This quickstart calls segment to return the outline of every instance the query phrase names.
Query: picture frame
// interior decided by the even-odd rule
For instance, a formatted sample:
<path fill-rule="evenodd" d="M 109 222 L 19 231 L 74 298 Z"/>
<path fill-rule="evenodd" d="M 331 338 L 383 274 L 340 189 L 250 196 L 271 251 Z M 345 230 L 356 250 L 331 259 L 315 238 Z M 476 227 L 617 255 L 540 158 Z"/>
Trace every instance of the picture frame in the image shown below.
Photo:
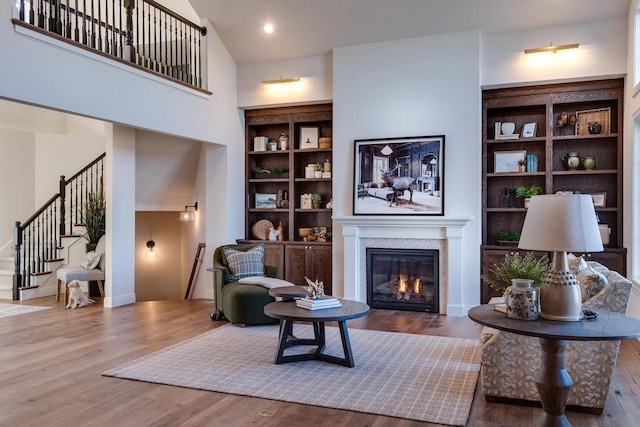
<path fill-rule="evenodd" d="M 592 193 L 590 194 L 593 200 L 594 206 L 595 207 L 606 207 L 606 192 L 601 192 L 603 193 Z"/>
<path fill-rule="evenodd" d="M 354 154 L 353 215 L 444 215 L 445 176 L 444 172 L 445 136 L 440 135 L 386 138 L 354 140 Z"/>
<path fill-rule="evenodd" d="M 532 138 L 537 136 L 537 122 L 532 122 L 534 123 L 524 123 L 522 127 L 521 136 L 523 138 Z"/>
<path fill-rule="evenodd" d="M 255 193 L 255 209 L 276 209 L 276 193 Z"/>
<path fill-rule="evenodd" d="M 319 127 L 309 127 L 301 126 L 300 129 L 300 136 L 299 145 L 301 150 L 308 149 L 315 149 L 319 148 Z"/>
<path fill-rule="evenodd" d="M 494 173 L 505 173 L 518 172 L 519 168 L 518 161 L 525 161 L 526 157 L 526 150 L 515 150 L 513 151 L 496 151 L 494 154 Z"/>

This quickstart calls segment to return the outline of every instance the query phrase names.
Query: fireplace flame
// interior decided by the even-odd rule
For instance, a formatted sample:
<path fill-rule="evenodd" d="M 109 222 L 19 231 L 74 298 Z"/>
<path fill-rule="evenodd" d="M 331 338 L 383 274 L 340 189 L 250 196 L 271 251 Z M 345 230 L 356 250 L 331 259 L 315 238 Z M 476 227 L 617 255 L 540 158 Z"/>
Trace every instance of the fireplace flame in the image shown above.
<path fill-rule="evenodd" d="M 408 288 L 408 283 L 407 276 L 400 274 L 399 277 L 399 286 L 398 290 L 400 293 L 404 293 L 407 292 Z"/>
<path fill-rule="evenodd" d="M 416 278 L 413 283 L 413 290 L 414 294 L 420 294 L 421 290 L 421 282 L 420 278 Z"/>

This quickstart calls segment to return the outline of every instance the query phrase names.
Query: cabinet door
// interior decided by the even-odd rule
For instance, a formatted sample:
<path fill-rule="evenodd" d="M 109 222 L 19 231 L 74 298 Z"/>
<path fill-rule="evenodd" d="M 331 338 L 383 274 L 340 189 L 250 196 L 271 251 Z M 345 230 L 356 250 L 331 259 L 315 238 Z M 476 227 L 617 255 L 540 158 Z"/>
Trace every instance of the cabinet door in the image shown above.
<path fill-rule="evenodd" d="M 265 243 L 264 246 L 265 250 L 264 259 L 264 264 L 271 265 L 276 265 L 279 267 L 278 274 L 278 278 L 283 279 L 285 274 L 284 255 L 284 245 L 280 244 L 269 244 Z"/>
<path fill-rule="evenodd" d="M 310 275 L 308 277 L 313 280 L 317 279 L 323 282 L 325 293 L 331 295 L 332 287 L 332 251 L 330 246 L 312 246 L 310 251 L 312 256 L 307 265 L 310 265 Z"/>
<path fill-rule="evenodd" d="M 285 268 L 285 280 L 293 283 L 296 285 L 305 285 L 306 283 L 304 278 L 306 274 L 306 259 L 307 245 L 285 245 L 285 252 L 286 259 Z"/>

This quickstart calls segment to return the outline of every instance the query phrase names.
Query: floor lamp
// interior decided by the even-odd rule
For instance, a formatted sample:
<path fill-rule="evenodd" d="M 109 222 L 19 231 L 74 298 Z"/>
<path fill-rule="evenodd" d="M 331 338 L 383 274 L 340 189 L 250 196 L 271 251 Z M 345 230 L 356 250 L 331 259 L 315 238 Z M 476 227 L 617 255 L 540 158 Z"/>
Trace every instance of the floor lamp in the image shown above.
<path fill-rule="evenodd" d="M 568 267 L 567 252 L 599 252 L 604 250 L 591 195 L 571 194 L 567 195 L 547 195 L 533 196 L 529 204 L 524 223 L 518 248 L 536 251 L 553 251 L 553 261 L 551 270 L 543 279 L 540 291 L 540 317 L 551 320 L 564 321 L 576 321 L 582 319 L 581 293 L 578 281 Z"/>

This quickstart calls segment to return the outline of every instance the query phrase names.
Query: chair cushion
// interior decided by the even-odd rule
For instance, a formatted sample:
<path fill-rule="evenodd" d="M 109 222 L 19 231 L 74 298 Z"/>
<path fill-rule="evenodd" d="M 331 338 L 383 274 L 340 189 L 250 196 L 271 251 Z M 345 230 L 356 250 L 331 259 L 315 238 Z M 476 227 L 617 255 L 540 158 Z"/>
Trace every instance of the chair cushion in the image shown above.
<path fill-rule="evenodd" d="M 95 281 L 99 280 L 103 281 L 105 278 L 105 274 L 102 270 L 96 269 L 91 270 L 87 270 L 81 267 L 71 267 L 67 268 L 60 268 L 56 271 L 58 279 L 64 282 L 69 282 L 73 280 L 88 281 Z"/>
<path fill-rule="evenodd" d="M 608 285 L 608 280 L 604 275 L 591 267 L 587 267 L 582 270 L 576 275 L 576 279 L 578 280 L 581 291 L 581 298 L 583 303 L 594 296 Z"/>
<path fill-rule="evenodd" d="M 244 252 L 226 247 L 223 248 L 224 254 L 226 258 L 231 275 L 231 280 L 236 280 L 247 277 L 256 276 L 264 276 L 265 274 L 263 259 L 264 257 L 264 245 L 260 244 Z"/>
<path fill-rule="evenodd" d="M 91 251 L 90 251 L 86 253 L 84 258 L 80 265 L 80 266 L 86 270 L 92 270 L 96 268 L 99 263 L 101 255 L 99 252 Z"/>

